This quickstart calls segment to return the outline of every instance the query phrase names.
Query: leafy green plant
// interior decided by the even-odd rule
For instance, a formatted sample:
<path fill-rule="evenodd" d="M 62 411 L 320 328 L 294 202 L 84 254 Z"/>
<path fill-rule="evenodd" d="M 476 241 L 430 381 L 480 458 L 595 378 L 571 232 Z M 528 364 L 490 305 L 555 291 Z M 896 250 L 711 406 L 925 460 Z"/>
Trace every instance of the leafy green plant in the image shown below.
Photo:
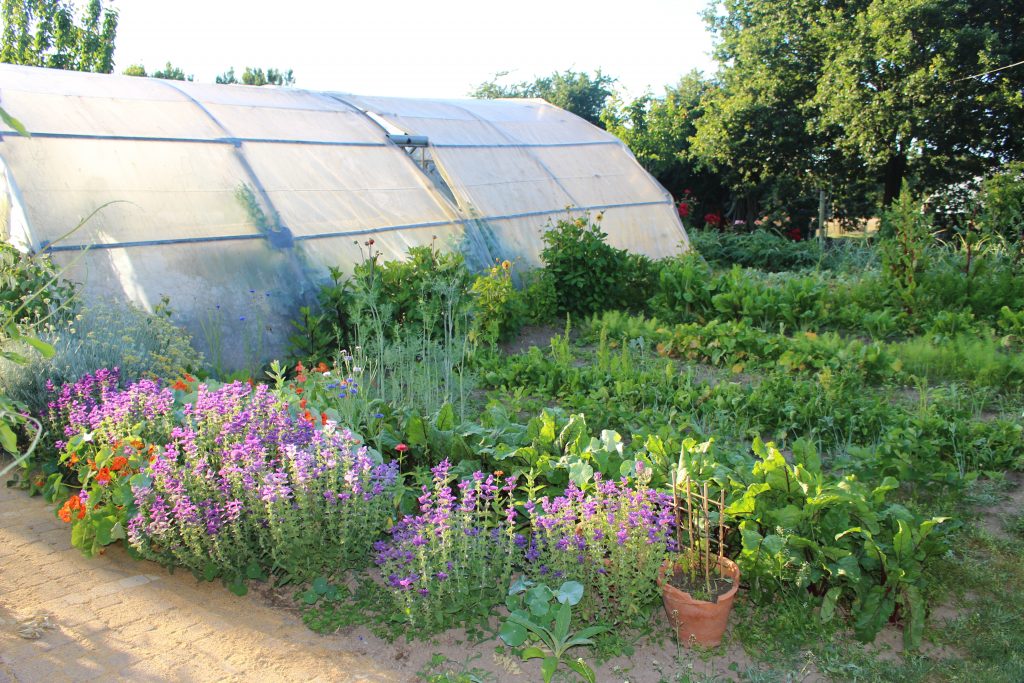
<path fill-rule="evenodd" d="M 474 299 L 475 305 L 469 337 L 472 342 L 488 345 L 493 345 L 509 338 L 519 330 L 526 318 L 526 301 L 515 289 L 512 279 L 512 262 L 505 260 L 493 266 L 475 279 L 469 291 Z"/>
<path fill-rule="evenodd" d="M 614 248 L 605 242 L 607 235 L 600 228 L 601 215 L 596 216 L 592 221 L 588 213 L 575 218 L 569 217 L 546 227 L 543 238 L 545 246 L 541 253 L 546 270 L 553 278 L 560 312 L 583 316 L 623 305 L 629 278 L 629 258 L 626 251 Z"/>
<path fill-rule="evenodd" d="M 524 648 L 521 654 L 523 660 L 541 659 L 541 672 L 545 683 L 549 683 L 562 663 L 590 683 L 595 683 L 596 676 L 592 668 L 580 657 L 573 660 L 565 658 L 567 651 L 575 647 L 593 644 L 592 638 L 608 630 L 608 626 L 601 625 L 589 626 L 575 633 L 571 632 L 572 607 L 578 604 L 583 597 L 584 585 L 574 581 L 563 582 L 556 591 L 541 583 L 537 584 L 527 579 L 518 579 L 510 586 L 506 603 L 511 615 L 503 622 L 498 636 L 510 647 L 520 647 L 528 642 L 535 643 Z"/>

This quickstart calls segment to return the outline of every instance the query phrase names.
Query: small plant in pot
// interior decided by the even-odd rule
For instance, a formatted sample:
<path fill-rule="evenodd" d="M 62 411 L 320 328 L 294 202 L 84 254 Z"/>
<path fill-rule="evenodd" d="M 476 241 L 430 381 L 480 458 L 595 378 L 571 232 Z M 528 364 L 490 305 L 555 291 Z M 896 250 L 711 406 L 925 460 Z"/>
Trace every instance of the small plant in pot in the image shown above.
<path fill-rule="evenodd" d="M 739 585 L 739 570 L 736 564 L 724 556 L 724 491 L 713 501 L 706 482 L 698 486 L 686 476 L 680 482 L 673 474 L 672 487 L 679 555 L 666 560 L 659 572 L 658 583 L 662 590 L 664 606 L 681 642 L 688 645 L 694 643 L 704 646 L 717 646 L 721 642 Z"/>

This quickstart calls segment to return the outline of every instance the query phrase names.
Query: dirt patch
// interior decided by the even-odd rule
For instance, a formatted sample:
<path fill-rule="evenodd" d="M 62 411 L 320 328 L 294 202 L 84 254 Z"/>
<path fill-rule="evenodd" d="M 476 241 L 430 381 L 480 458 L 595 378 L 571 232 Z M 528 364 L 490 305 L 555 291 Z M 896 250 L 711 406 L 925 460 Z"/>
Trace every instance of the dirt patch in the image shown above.
<path fill-rule="evenodd" d="M 994 537 L 1004 540 L 1010 540 L 1014 538 L 1006 528 L 1006 522 L 1024 513 L 1024 473 L 1010 472 L 1005 476 L 1010 488 L 1004 501 L 992 506 L 983 507 L 979 509 L 981 527 Z"/>
<path fill-rule="evenodd" d="M 550 346 L 551 338 L 563 334 L 565 330 L 564 326 L 544 325 L 529 325 L 522 327 L 516 338 L 500 346 L 504 352 L 511 355 L 516 355 L 528 351 L 531 347 L 546 348 Z M 570 340 L 575 336 L 570 331 Z"/>

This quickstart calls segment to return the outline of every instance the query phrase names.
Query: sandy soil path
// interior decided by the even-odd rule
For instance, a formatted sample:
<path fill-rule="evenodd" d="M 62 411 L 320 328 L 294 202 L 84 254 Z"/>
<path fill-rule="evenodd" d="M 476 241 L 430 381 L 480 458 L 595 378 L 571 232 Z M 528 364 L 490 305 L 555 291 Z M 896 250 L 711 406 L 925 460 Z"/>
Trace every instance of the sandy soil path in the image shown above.
<path fill-rule="evenodd" d="M 154 563 L 132 561 L 120 547 L 109 549 L 101 561 L 87 559 L 71 546 L 69 531 L 44 502 L 0 485 L 0 682 L 123 681 L 138 683 L 161 681 L 286 681 L 379 682 L 408 680 L 408 675 L 381 668 L 368 658 L 344 649 L 344 645 L 311 632 L 294 615 L 267 607 L 256 596 L 235 597 L 218 583 L 199 583 L 188 573 L 169 574 Z M 36 640 L 17 635 L 26 625 L 40 634 Z"/>

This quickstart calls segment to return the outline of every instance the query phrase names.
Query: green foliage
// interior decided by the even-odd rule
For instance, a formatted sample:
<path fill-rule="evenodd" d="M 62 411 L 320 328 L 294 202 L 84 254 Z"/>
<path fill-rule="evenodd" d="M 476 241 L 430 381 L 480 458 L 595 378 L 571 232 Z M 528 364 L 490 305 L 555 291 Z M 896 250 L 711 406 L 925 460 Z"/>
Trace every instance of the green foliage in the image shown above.
<path fill-rule="evenodd" d="M 919 647 L 924 623 L 923 568 L 926 558 L 942 553 L 945 547 L 930 534 L 945 518 L 924 519 L 900 504 L 885 504 L 886 493 L 900 487 L 897 481 L 889 476 L 876 487 L 865 486 L 853 477 L 833 480 L 822 473 L 820 458 L 810 443 L 798 440 L 793 446 L 795 464 L 789 465 L 775 446 L 755 440 L 753 450 L 758 459 L 750 470 L 731 470 L 726 477 L 734 483 L 736 496 L 731 498 L 725 514 L 737 522 L 743 549 L 737 560 L 745 577 L 757 591 L 770 590 L 771 581 L 790 582 L 824 597 L 820 616 L 823 621 L 832 620 L 838 603 L 850 599 L 856 635 L 869 642 L 895 614 L 903 618 L 905 644 L 910 648 Z"/>
<path fill-rule="evenodd" d="M 173 378 L 198 369 L 202 362 L 202 354 L 191 347 L 191 337 L 182 329 L 173 324 L 167 315 L 150 315 L 131 304 L 99 303 L 83 309 L 71 319 L 40 333 L 40 338 L 55 350 L 50 358 L 36 358 L 21 366 L 0 360 L 0 386 L 12 397 L 23 402 L 37 415 L 45 414 L 48 399 L 46 387 L 48 382 L 59 386 L 102 368 L 120 367 L 122 378 L 129 381 L 139 378 Z"/>
<path fill-rule="evenodd" d="M 600 228 L 600 214 L 592 221 L 588 213 L 575 218 L 567 218 L 547 227 L 543 238 L 545 246 L 541 253 L 546 272 L 550 273 L 558 296 L 558 311 L 576 316 L 586 316 L 599 311 L 616 308 L 638 299 L 646 302 L 645 292 L 629 291 L 630 284 L 637 284 L 636 279 L 647 279 L 647 261 L 641 257 L 631 256 L 624 250 L 617 249 L 607 244 L 606 235 Z"/>
<path fill-rule="evenodd" d="M 240 80 L 236 77 L 234 67 L 230 68 L 225 72 L 216 77 L 216 84 L 234 84 L 241 83 L 246 85 L 261 86 L 265 85 L 288 86 L 295 86 L 296 80 L 291 69 L 286 70 L 278 70 L 270 67 L 265 71 L 261 68 L 256 68 L 246 66 Z"/>
<path fill-rule="evenodd" d="M 5 0 L 2 4 L 3 34 L 0 49 L 0 62 L 88 72 L 112 73 L 114 45 L 118 23 L 117 9 L 103 8 L 101 0 L 88 0 L 82 13 L 77 12 L 73 3 L 63 0 Z"/>
<path fill-rule="evenodd" d="M 603 74 L 599 68 L 592 77 L 589 73 L 568 70 L 537 78 L 532 82 L 523 82 L 508 84 L 501 84 L 497 82 L 507 76 L 509 72 L 498 72 L 490 81 L 480 84 L 469 96 L 486 99 L 505 98 L 539 98 L 573 113 L 595 125 L 602 126 L 601 114 L 606 102 L 612 95 L 611 87 L 616 79 Z"/>
<path fill-rule="evenodd" d="M 74 313 L 77 294 L 77 285 L 60 278 L 60 274 L 47 255 L 34 255 L 21 252 L 8 243 L 0 243 L 0 315 L 12 317 L 11 322 L 25 329 L 41 328 L 49 324 L 54 324 Z"/>
<path fill-rule="evenodd" d="M 880 245 L 883 269 L 907 312 L 913 314 L 915 306 L 918 274 L 925 269 L 928 248 L 932 242 L 931 228 L 919 208 L 908 186 L 904 184 L 897 203 L 883 214 L 882 229 L 883 240 Z"/>
<path fill-rule="evenodd" d="M 347 340 L 352 339 L 355 329 L 351 316 L 354 309 L 354 296 L 351 283 L 339 268 L 331 267 L 329 271 L 330 279 L 320 287 L 317 293 L 317 309 L 305 306 L 299 308 L 299 317 L 291 321 L 294 331 L 289 337 L 289 355 L 293 361 L 299 361 L 313 365 L 332 360 L 344 346 Z"/>
<path fill-rule="evenodd" d="M 566 652 L 575 647 L 593 644 L 592 637 L 609 630 L 608 626 L 589 626 L 575 633 L 571 632 L 572 607 L 578 604 L 583 597 L 584 586 L 574 581 L 565 581 L 555 592 L 544 583 L 536 584 L 530 580 L 519 579 L 511 585 L 506 603 L 510 615 L 502 624 L 499 636 L 507 645 L 517 648 L 529 642 L 538 644 L 525 647 L 521 653 L 523 660 L 542 659 L 541 670 L 544 683 L 549 683 L 562 663 L 590 683 L 596 682 L 596 675 L 590 666 L 581 658 L 565 661 Z"/>
<path fill-rule="evenodd" d="M 194 81 L 194 76 L 190 75 L 186 76 L 185 72 L 180 68 L 173 65 L 168 61 L 163 69 L 153 72 L 152 77 L 168 80 L 185 81 Z"/>
<path fill-rule="evenodd" d="M 1017 244 L 1016 252 L 1019 256 L 1024 250 L 1024 162 L 1014 162 L 1004 167 L 997 173 L 983 180 L 978 200 L 981 207 L 978 223 L 984 234 L 997 235 L 1011 244 Z"/>
<path fill-rule="evenodd" d="M 519 294 L 513 285 L 512 276 L 512 263 L 506 260 L 499 263 L 476 277 L 469 291 L 474 300 L 474 313 L 469 335 L 470 341 L 492 346 L 513 336 L 522 326 L 528 314 L 527 298 Z"/>

